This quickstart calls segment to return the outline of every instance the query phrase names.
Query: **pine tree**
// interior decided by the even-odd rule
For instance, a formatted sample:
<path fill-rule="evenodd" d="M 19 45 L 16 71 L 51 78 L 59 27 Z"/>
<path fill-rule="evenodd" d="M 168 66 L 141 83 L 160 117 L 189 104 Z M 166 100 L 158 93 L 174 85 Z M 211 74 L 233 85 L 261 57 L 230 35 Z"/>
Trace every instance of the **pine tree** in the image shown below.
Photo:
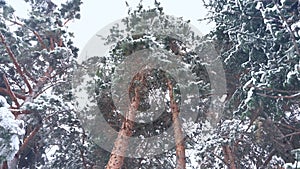
<path fill-rule="evenodd" d="M 205 121 L 207 114 L 203 113 L 209 103 L 210 84 L 205 64 L 209 64 L 209 60 L 201 57 L 205 48 L 201 38 L 192 29 L 188 21 L 165 14 L 157 1 L 154 8 L 144 9 L 141 2 L 136 10 L 129 9 L 129 16 L 113 26 L 109 31 L 108 36 L 104 36 L 99 33 L 97 38 L 102 38 L 110 48 L 109 53 L 99 53 L 100 56 L 86 56 L 76 76 L 77 81 L 75 86 L 78 92 L 78 103 L 83 113 L 83 121 L 93 140 L 101 145 L 108 143 L 115 143 L 112 145 L 99 148 L 98 162 L 96 168 L 185 168 L 192 165 L 186 152 L 194 149 L 192 141 L 185 137 L 189 126 L 197 127 L 201 120 Z M 147 121 L 147 116 L 157 113 L 161 111 L 159 116 L 153 120 Z M 80 97 L 88 98 L 88 104 L 80 103 Z M 185 80 L 186 76 L 195 77 L 191 80 L 180 81 L 180 77 Z M 160 137 L 157 141 L 151 142 L 146 139 Z M 154 105 L 162 105 L 159 110 L 153 109 Z M 182 106 L 183 102 L 191 102 L 186 107 Z M 191 89 L 191 95 L 186 95 L 185 91 Z M 166 70 L 163 65 L 176 65 L 176 67 L 169 66 Z M 138 142 L 134 142 L 134 138 L 143 138 Z M 85 118 L 87 114 L 91 115 L 93 119 Z M 109 127 L 98 124 L 107 123 Z M 204 117 L 200 120 L 196 119 L 198 116 Z M 157 62 L 160 66 L 152 66 Z M 100 132 L 99 128 L 108 132 Z M 202 93 L 203 98 L 197 98 Z M 185 133 L 181 135 L 183 128 Z M 188 117 L 194 115 L 190 120 Z"/>
<path fill-rule="evenodd" d="M 220 150 L 217 155 L 221 155 L 220 163 L 224 164 L 231 168 L 263 168 L 282 167 L 284 163 L 294 162 L 294 158 L 290 151 L 299 147 L 299 110 L 300 54 L 299 47 L 300 43 L 299 30 L 299 12 L 300 6 L 299 1 L 288 0 L 284 1 L 262 1 L 258 0 L 252 1 L 247 1 L 220 0 L 216 1 L 205 1 L 206 6 L 210 11 L 209 19 L 216 23 L 216 28 L 207 38 L 214 40 L 216 44 L 216 48 L 220 51 L 227 75 L 228 97 L 225 112 L 227 118 L 223 120 L 220 125 L 224 128 L 219 134 L 226 138 L 219 148 L 215 145 L 210 148 Z M 212 166 L 214 161 L 208 160 L 207 164 Z"/>
<path fill-rule="evenodd" d="M 1 101 L 6 100 L 5 106 L 1 105 L 1 118 L 0 122 L 1 130 L 0 141 L 1 139 L 0 161 L 2 168 L 35 168 L 39 167 L 54 168 L 80 168 L 90 166 L 85 159 L 87 146 L 84 132 L 74 110 L 71 105 L 71 73 L 76 66 L 76 61 L 78 49 L 73 45 L 72 34 L 67 28 L 68 21 L 80 18 L 80 0 L 74 0 L 61 4 L 55 4 L 49 0 L 45 1 L 37 0 L 24 0 L 30 8 L 27 16 L 16 16 L 13 7 L 7 2 L 1 0 L 0 7 L 0 75 L 0 87 Z"/>

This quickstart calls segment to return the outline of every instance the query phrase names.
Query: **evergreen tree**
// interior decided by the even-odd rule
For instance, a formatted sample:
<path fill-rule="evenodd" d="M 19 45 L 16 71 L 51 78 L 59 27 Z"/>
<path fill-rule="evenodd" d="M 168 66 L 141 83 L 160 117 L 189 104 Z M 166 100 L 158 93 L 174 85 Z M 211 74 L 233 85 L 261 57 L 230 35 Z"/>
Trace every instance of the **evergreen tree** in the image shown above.
<path fill-rule="evenodd" d="M 227 118 L 220 122 L 221 129 L 219 135 L 226 139 L 220 142 L 220 146 L 212 145 L 211 148 L 220 150 L 216 157 L 222 157 L 219 162 L 226 165 L 230 168 L 265 168 L 282 167 L 284 163 L 293 162 L 295 160 L 291 152 L 294 149 L 299 148 L 299 134 L 300 120 L 299 116 L 300 78 L 300 54 L 299 47 L 300 43 L 299 30 L 299 13 L 300 5 L 298 0 L 268 1 L 217 0 L 219 1 L 204 1 L 210 12 L 209 16 L 210 20 L 216 23 L 216 28 L 207 38 L 214 40 L 216 44 L 216 48 L 220 51 L 227 75 L 228 95 L 226 106 L 224 113 Z M 206 166 L 213 166 L 214 161 L 208 159 Z"/>
<path fill-rule="evenodd" d="M 106 145 L 106 143 L 114 143 L 110 140 L 116 140 L 113 150 L 113 144 L 99 148 L 98 168 L 118 168 L 122 165 L 122 168 L 185 168 L 186 165 L 190 167 L 197 164 L 190 164 L 191 156 L 183 154 L 194 149 L 192 141 L 184 137 L 181 146 L 176 145 L 172 125 L 175 121 L 171 107 L 175 107 L 175 103 L 180 106 L 179 118 L 183 126 L 178 128 L 190 136 L 207 116 L 206 110 L 210 102 L 210 90 L 209 75 L 205 65 L 210 65 L 211 60 L 203 57 L 203 53 L 207 47 L 202 42 L 202 38 L 196 34 L 187 21 L 165 14 L 157 1 L 154 8 L 144 9 L 141 2 L 135 10 L 129 10 L 129 15 L 110 29 L 107 37 L 97 33 L 98 38 L 103 38 L 105 45 L 110 46 L 109 53 L 99 53 L 100 56 L 86 56 L 77 73 L 75 86 L 78 93 L 78 104 L 81 109 L 83 121 L 93 140 L 100 145 Z M 123 132 L 132 136 L 131 143 L 125 140 L 114 132 Z M 136 109 L 135 121 L 127 117 L 126 112 L 132 113 Z M 138 106 L 133 106 L 131 100 L 136 100 L 138 94 Z M 88 99 L 88 104 L 80 102 L 83 98 Z M 109 123 L 108 128 L 98 123 Z M 128 149 L 127 154 L 123 153 L 124 146 Z M 121 155 L 117 156 L 115 151 L 119 149 Z M 124 132 L 125 125 L 131 129 Z M 147 139 L 158 138 L 155 142 Z M 140 138 L 138 142 L 134 142 L 134 138 Z M 173 65 L 166 69 L 164 65 Z M 174 87 L 171 91 L 169 83 Z M 152 115 L 153 120 L 147 121 L 148 116 L 150 120 Z M 192 93 L 188 96 L 186 90 Z M 87 115 L 93 116 L 91 120 Z M 173 96 L 167 94 L 173 92 Z M 200 94 L 204 98 L 198 98 Z M 157 118 L 154 114 L 160 114 Z M 147 150 L 153 152 L 147 154 Z M 175 102 L 171 101 L 174 96 Z M 188 80 L 188 76 L 193 78 Z"/>
<path fill-rule="evenodd" d="M 165 14 L 159 2 L 154 2 L 155 8 L 144 9 L 142 2 L 133 10 L 129 8 L 127 17 L 110 29 L 110 33 L 106 36 L 97 35 L 109 48 L 109 52 L 87 57 L 81 64 L 76 63 L 78 49 L 72 44 L 73 33 L 68 31 L 67 27 L 69 20 L 80 19 L 80 0 L 73 0 L 57 5 L 50 0 L 24 0 L 31 7 L 27 17 L 15 16 L 14 8 L 4 1 L 0 1 L 0 164 L 0 168 L 152 168 L 283 168 L 288 163 L 295 163 L 291 167 L 297 168 L 297 159 L 299 162 L 300 118 L 300 22 L 299 18 L 300 4 L 298 0 L 257 0 L 251 1 L 233 0 L 203 1 L 209 10 L 208 20 L 216 23 L 216 27 L 208 36 L 200 37 L 190 25 L 188 21 Z M 129 136 L 131 141 L 118 139 L 122 132 Z M 159 138 L 149 142 L 149 138 Z M 120 149 L 125 151 L 117 154 Z M 184 135 L 179 135 L 182 130 Z"/>
<path fill-rule="evenodd" d="M 1 106 L 1 117 L 0 124 L 1 128 L 0 139 L 1 140 L 0 161 L 2 168 L 35 168 L 39 167 L 52 168 L 80 168 L 89 166 L 88 161 L 85 160 L 87 145 L 84 132 L 81 126 L 71 103 L 71 88 L 70 84 L 72 72 L 75 68 L 78 49 L 73 44 L 72 38 L 73 34 L 67 30 L 68 21 L 80 18 L 80 0 L 74 0 L 59 4 L 55 4 L 50 0 L 24 0 L 30 7 L 27 16 L 16 16 L 14 9 L 8 2 L 1 1 L 0 6 L 0 65 L 1 72 L 0 85 L 1 102 L 6 104 Z"/>

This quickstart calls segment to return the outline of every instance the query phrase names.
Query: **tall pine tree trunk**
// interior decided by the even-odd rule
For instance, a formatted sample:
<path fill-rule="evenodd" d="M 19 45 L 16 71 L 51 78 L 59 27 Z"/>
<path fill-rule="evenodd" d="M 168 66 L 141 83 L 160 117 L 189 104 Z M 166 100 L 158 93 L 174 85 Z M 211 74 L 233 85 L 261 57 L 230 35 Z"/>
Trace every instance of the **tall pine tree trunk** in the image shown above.
<path fill-rule="evenodd" d="M 182 126 L 179 117 L 179 113 L 180 113 L 178 105 L 175 100 L 173 93 L 173 86 L 172 82 L 168 79 L 168 87 L 170 100 L 170 104 L 172 113 L 172 117 L 174 132 L 175 142 L 176 146 L 176 150 L 177 164 L 176 169 L 184 169 L 186 168 L 185 151 L 184 138 L 182 130 Z"/>
<path fill-rule="evenodd" d="M 140 99 L 141 89 L 140 87 L 134 87 L 134 91 L 135 95 L 132 100 L 125 120 L 123 123 L 116 140 L 115 139 L 114 147 L 111 154 L 110 158 L 106 167 L 106 169 L 120 169 L 123 164 L 126 151 L 128 147 L 128 143 L 129 139 L 132 135 L 134 125 L 135 113 L 138 108 L 140 103 Z M 172 118 L 174 130 L 174 134 L 176 149 L 177 164 L 176 169 L 186 169 L 185 151 L 184 138 L 182 130 L 182 125 L 179 118 L 179 113 L 180 113 L 178 105 L 175 100 L 173 93 L 173 85 L 170 79 L 167 79 L 167 84 L 169 93 L 170 101 L 170 106 L 172 114 Z M 139 76 L 136 80 L 141 81 L 139 82 L 145 83 L 145 73 L 138 73 L 137 75 Z M 132 83 L 130 88 L 132 89 Z"/>
<path fill-rule="evenodd" d="M 129 139 L 132 135 L 132 133 L 134 125 L 135 113 L 138 107 L 139 103 L 139 91 L 138 93 L 139 87 L 135 88 L 135 97 L 133 98 L 129 108 L 129 110 L 126 115 L 125 121 L 124 121 L 116 139 L 114 145 L 110 158 L 106 167 L 106 169 L 120 169 L 122 166 L 124 161 L 125 153 L 127 149 Z"/>

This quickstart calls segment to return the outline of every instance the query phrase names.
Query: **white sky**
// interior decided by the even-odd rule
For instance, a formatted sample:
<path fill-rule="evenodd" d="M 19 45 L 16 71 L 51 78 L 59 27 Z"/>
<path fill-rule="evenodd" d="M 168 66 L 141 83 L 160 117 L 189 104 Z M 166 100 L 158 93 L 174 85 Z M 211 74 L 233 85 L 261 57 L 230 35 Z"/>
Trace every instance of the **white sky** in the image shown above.
<path fill-rule="evenodd" d="M 107 25 L 119 19 L 123 18 L 127 16 L 127 8 L 124 0 L 109 0 L 104 2 L 95 0 L 82 0 L 83 2 L 81 9 L 81 19 L 73 21 L 69 25 L 69 29 L 75 33 L 75 37 L 74 42 L 76 46 L 80 48 L 80 52 L 81 51 L 90 38 L 96 34 L 100 30 Z M 159 0 L 166 14 L 171 15 L 178 17 L 182 17 L 186 20 L 191 20 L 191 24 L 200 30 L 203 34 L 207 34 L 209 30 L 213 28 L 213 24 L 208 24 L 206 21 L 202 22 L 196 21 L 199 19 L 205 17 L 207 12 L 203 5 L 201 0 Z M 13 5 L 16 10 L 18 14 L 24 15 L 26 12 L 26 3 L 22 0 L 9 0 L 8 3 Z M 131 7 L 135 8 L 141 0 L 127 0 L 127 1 Z M 144 0 L 143 4 L 145 4 L 144 7 L 148 8 L 148 6 L 154 7 L 154 0 Z M 58 4 L 67 0 L 51 0 L 57 4 Z"/>

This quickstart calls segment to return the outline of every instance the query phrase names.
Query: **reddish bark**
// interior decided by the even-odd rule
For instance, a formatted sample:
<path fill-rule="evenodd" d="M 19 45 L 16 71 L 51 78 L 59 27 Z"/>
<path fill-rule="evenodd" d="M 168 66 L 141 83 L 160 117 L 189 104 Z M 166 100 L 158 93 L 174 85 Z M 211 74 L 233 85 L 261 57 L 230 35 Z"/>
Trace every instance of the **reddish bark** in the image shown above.
<path fill-rule="evenodd" d="M 0 37 L 1 41 L 5 48 L 7 53 L 8 53 L 9 56 L 13 63 L 16 68 L 16 70 L 21 77 L 23 78 L 24 82 L 26 85 L 29 91 L 27 92 L 31 93 L 33 92 L 32 87 L 29 82 L 18 61 L 17 60 L 17 59 L 13 53 L 11 49 L 6 42 L 6 41 L 3 35 L 0 32 Z"/>
<path fill-rule="evenodd" d="M 135 91 L 135 96 L 133 99 L 128 112 L 127 112 L 125 121 L 124 121 L 116 139 L 114 145 L 110 158 L 106 167 L 106 169 L 118 169 L 122 167 L 124 160 L 125 155 L 127 148 L 129 139 L 132 134 L 133 128 L 134 126 L 135 112 L 138 107 L 139 103 L 139 95 L 138 88 L 136 88 Z"/>
<path fill-rule="evenodd" d="M 42 125 L 39 125 L 34 128 L 34 129 L 27 138 L 26 138 L 16 154 L 17 159 L 19 155 L 26 147 L 27 147 L 30 141 L 33 141 L 31 140 L 35 137 L 39 130 L 41 126 Z"/>
<path fill-rule="evenodd" d="M 20 106 L 20 105 L 15 94 L 14 93 L 11 89 L 10 85 L 7 78 L 5 74 L 3 74 L 3 79 L 9 95 L 10 97 L 14 102 L 18 109 Z"/>
<path fill-rule="evenodd" d="M 128 143 L 129 138 L 132 134 L 133 127 L 134 123 L 133 122 L 135 118 L 135 112 L 138 108 L 140 101 L 140 87 L 133 87 L 133 83 L 129 88 L 129 92 L 134 89 L 135 97 L 133 98 L 127 114 L 126 120 L 123 122 L 122 127 L 115 142 L 114 147 L 107 165 L 105 169 L 118 169 L 122 167 Z M 167 82 L 169 93 L 170 101 L 170 105 L 172 113 L 172 118 L 174 130 L 174 135 L 175 139 L 176 149 L 177 164 L 176 169 L 185 169 L 186 167 L 184 138 L 183 134 L 182 127 L 179 117 L 179 112 L 180 114 L 179 108 L 175 100 L 173 93 L 173 85 L 171 81 L 167 78 Z M 145 78 L 145 73 L 138 73 L 135 79 L 143 83 Z"/>
<path fill-rule="evenodd" d="M 229 169 L 236 169 L 234 154 L 231 149 L 229 145 L 224 146 L 222 147 L 224 155 L 224 160 Z"/>
<path fill-rule="evenodd" d="M 4 161 L 2 165 L 2 167 L 0 164 L 1 168 L 2 169 L 8 169 L 8 166 L 7 161 Z"/>
<path fill-rule="evenodd" d="M 182 130 L 182 126 L 179 117 L 179 108 L 176 102 L 175 101 L 173 93 L 173 87 L 172 83 L 168 78 L 168 88 L 169 92 L 170 102 L 172 113 L 172 118 L 174 130 L 174 134 L 176 147 L 176 151 L 177 163 L 176 169 L 184 169 L 186 168 L 185 151 L 184 138 Z"/>

